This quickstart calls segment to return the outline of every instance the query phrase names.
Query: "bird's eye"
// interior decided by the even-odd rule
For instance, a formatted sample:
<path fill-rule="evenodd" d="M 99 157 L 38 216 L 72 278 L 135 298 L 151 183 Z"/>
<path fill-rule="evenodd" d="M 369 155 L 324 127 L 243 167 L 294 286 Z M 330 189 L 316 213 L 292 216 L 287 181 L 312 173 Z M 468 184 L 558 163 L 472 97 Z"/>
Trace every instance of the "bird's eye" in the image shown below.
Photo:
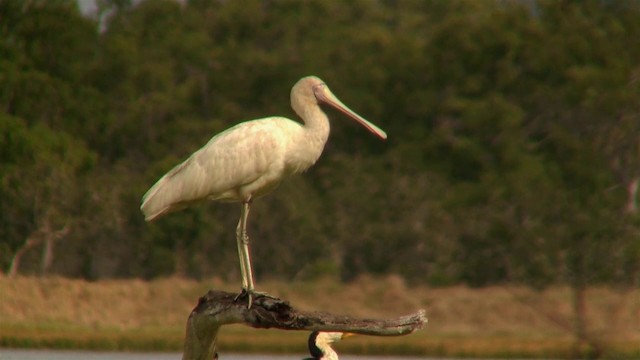
<path fill-rule="evenodd" d="M 314 92 L 317 91 L 322 90 L 325 86 L 326 88 L 326 84 L 322 83 L 314 85 L 313 84 L 313 88 L 312 86 Z"/>
<path fill-rule="evenodd" d="M 326 87 L 327 86 L 323 83 L 321 83 L 319 84 L 313 85 L 312 88 L 313 93 L 318 100 L 320 100 L 324 98 L 324 90 Z"/>

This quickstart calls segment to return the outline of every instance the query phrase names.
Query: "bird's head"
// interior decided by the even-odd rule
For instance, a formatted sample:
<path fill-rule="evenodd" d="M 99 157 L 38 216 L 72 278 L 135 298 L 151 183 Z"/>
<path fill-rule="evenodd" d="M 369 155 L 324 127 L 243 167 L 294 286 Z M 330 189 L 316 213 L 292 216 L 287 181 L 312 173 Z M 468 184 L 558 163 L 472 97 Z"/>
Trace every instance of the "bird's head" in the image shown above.
<path fill-rule="evenodd" d="M 291 107 L 304 119 L 305 115 L 309 109 L 314 109 L 320 104 L 326 104 L 336 109 L 345 115 L 354 120 L 382 139 L 386 139 L 387 135 L 384 131 L 359 115 L 349 108 L 343 103 L 333 94 L 325 83 L 319 78 L 315 76 L 308 76 L 299 80 L 293 87 L 291 93 Z"/>
<path fill-rule="evenodd" d="M 315 90 L 326 85 L 323 80 L 315 76 L 308 76 L 300 79 L 292 88 L 290 96 L 292 108 L 299 114 L 302 115 L 306 109 L 319 105 L 319 101 L 315 94 Z"/>
<path fill-rule="evenodd" d="M 323 332 L 315 331 L 310 334 L 308 341 L 309 350 L 314 359 L 337 359 L 337 355 L 331 347 L 331 344 L 335 343 L 345 338 L 353 336 L 356 334 L 341 332 Z"/>

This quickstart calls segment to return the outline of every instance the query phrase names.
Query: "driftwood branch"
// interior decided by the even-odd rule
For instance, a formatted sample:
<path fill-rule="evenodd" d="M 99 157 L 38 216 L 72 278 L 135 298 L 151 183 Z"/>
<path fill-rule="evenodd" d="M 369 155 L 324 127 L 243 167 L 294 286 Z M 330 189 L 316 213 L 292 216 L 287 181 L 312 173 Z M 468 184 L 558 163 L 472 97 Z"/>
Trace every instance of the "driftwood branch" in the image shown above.
<path fill-rule="evenodd" d="M 361 319 L 321 312 L 306 312 L 295 309 L 286 301 L 273 297 L 262 295 L 256 297 L 251 308 L 247 309 L 246 301 L 234 301 L 236 294 L 211 290 L 204 296 L 200 298 L 198 304 L 191 313 L 187 322 L 186 336 L 184 347 L 183 360 L 209 360 L 217 358 L 216 349 L 216 338 L 219 328 L 224 325 L 242 323 L 255 328 L 275 328 L 284 330 L 327 331 L 336 331 L 378 336 L 396 336 L 409 334 L 424 327 L 427 322 L 425 311 L 421 310 L 411 315 L 385 320 Z"/>

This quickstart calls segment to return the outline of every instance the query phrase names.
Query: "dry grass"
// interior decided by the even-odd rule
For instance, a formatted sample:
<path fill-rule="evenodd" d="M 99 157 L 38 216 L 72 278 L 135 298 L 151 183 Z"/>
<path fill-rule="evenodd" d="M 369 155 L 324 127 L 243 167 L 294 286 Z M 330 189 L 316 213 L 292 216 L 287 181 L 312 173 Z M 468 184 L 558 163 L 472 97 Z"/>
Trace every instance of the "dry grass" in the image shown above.
<path fill-rule="evenodd" d="M 267 281 L 259 282 L 259 289 L 268 289 L 271 294 L 286 299 L 301 309 L 328 311 L 356 316 L 382 318 L 406 314 L 425 307 L 430 322 L 424 330 L 410 336 L 395 338 L 358 337 L 343 343 L 338 347 L 344 352 L 367 353 L 423 354 L 442 356 L 531 356 L 535 357 L 564 356 L 572 352 L 570 288 L 557 287 L 540 292 L 518 287 L 496 287 L 472 289 L 463 286 L 437 289 L 424 287 L 408 288 L 400 278 L 392 276 L 384 278 L 364 277 L 351 284 L 343 284 L 327 279 L 312 283 Z M 94 282 L 56 278 L 7 278 L 0 275 L 0 346 L 43 347 L 74 347 L 116 349 L 180 349 L 185 321 L 198 298 L 210 288 L 235 291 L 238 287 L 215 280 L 200 282 L 172 278 L 147 282 L 139 280 L 118 280 Z M 610 356 L 640 356 L 640 291 L 617 291 L 605 288 L 593 288 L 588 290 L 588 319 L 591 333 L 604 344 Z M 219 334 L 222 350 L 285 352 L 305 352 L 306 333 L 256 330 L 241 326 L 229 326 Z"/>

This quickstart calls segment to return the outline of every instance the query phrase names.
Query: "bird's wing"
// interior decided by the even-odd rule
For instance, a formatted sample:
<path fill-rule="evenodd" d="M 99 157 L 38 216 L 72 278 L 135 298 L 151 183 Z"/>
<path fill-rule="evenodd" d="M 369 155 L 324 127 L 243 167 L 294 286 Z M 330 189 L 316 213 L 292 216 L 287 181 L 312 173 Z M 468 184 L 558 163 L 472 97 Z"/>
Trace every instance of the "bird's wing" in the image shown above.
<path fill-rule="evenodd" d="M 148 222 L 168 212 L 180 209 L 194 202 L 206 199 L 235 200 L 243 200 L 239 191 L 244 185 L 252 183 L 268 173 L 276 171 L 279 164 L 283 162 L 284 150 L 287 145 L 286 129 L 289 125 L 283 122 L 283 118 L 267 118 L 239 124 L 215 136 L 204 146 L 166 174 L 144 195 L 141 208 Z"/>

